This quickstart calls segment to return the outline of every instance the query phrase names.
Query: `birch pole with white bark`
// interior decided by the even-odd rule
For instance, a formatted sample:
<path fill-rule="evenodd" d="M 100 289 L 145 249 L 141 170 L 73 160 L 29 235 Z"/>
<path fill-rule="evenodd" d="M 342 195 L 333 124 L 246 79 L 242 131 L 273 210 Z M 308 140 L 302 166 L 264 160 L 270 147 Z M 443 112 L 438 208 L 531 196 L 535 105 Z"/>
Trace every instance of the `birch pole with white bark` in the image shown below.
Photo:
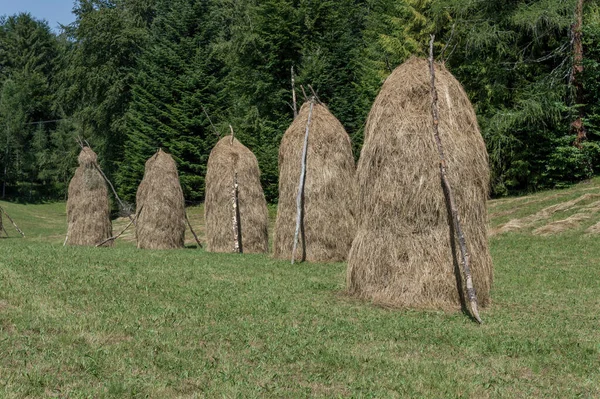
<path fill-rule="evenodd" d="M 296 221 L 296 227 L 294 237 L 291 261 L 291 264 L 294 264 L 300 231 L 303 230 L 301 224 L 303 223 L 304 203 L 304 192 L 306 176 L 307 162 L 307 151 L 310 127 L 312 116 L 315 99 L 313 96 L 310 101 L 310 106 L 308 118 L 306 126 L 301 162 L 301 171 L 298 191 L 296 201 L 297 210 Z M 306 245 L 304 233 L 302 238 L 303 242 L 303 249 L 301 261 L 304 261 L 305 255 L 305 245 Z"/>
<path fill-rule="evenodd" d="M 441 177 L 453 221 L 454 229 L 457 234 L 461 257 L 460 261 L 463 271 L 466 287 L 467 295 L 471 310 L 472 315 L 478 323 L 483 324 L 478 311 L 478 302 L 470 268 L 470 256 L 467 249 L 466 240 L 461 224 L 452 189 L 447 178 L 447 165 L 444 151 L 439 133 L 439 121 L 438 100 L 437 91 L 435 87 L 435 73 L 433 51 L 434 40 L 435 36 L 431 35 L 429 51 L 429 64 L 431 80 L 432 111 L 434 136 L 440 159 L 440 167 Z"/>

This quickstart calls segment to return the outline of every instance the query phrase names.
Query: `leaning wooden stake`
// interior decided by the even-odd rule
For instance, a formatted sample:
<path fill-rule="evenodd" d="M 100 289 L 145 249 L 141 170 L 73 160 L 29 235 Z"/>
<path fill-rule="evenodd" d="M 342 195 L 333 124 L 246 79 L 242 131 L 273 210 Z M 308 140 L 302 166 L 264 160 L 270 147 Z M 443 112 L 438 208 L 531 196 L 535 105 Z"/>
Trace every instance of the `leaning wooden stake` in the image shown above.
<path fill-rule="evenodd" d="M 136 215 L 129 223 L 120 233 L 115 236 L 109 238 L 95 245 L 97 246 L 94 247 L 99 247 L 110 241 L 112 241 L 118 239 L 135 221 L 141 213 L 143 208 L 143 205 L 142 205 Z"/>
<path fill-rule="evenodd" d="M 0 212 L 4 214 L 9 220 L 15 228 L 21 235 L 23 237 L 25 237 L 25 235 L 21 230 L 16 224 L 13 220 L 6 212 L 1 206 L 0 208 Z"/>
<path fill-rule="evenodd" d="M 296 118 L 298 114 L 297 109 L 297 101 L 295 87 L 295 77 L 294 68 L 292 65 L 291 70 L 291 77 L 292 95 L 293 105 L 294 119 Z"/>
<path fill-rule="evenodd" d="M 232 219 L 234 242 L 234 249 L 233 249 L 235 253 L 243 253 L 242 243 L 241 228 L 239 206 L 238 189 L 237 172 L 235 172 L 234 177 L 232 191 L 232 203 L 233 215 Z"/>
<path fill-rule="evenodd" d="M 191 224 L 187 215 L 187 213 L 185 213 L 185 218 L 189 228 L 197 243 L 199 248 L 202 248 L 202 246 L 194 230 L 193 229 Z"/>
<path fill-rule="evenodd" d="M 469 261 L 470 256 L 467 250 L 466 239 L 460 221 L 460 217 L 454 199 L 453 192 L 449 183 L 446 172 L 447 166 L 444 151 L 439 133 L 439 121 L 438 100 L 437 91 L 435 87 L 435 76 L 433 50 L 434 35 L 431 35 L 429 53 L 429 62 L 431 81 L 432 110 L 434 135 L 440 159 L 440 169 L 442 181 L 450 208 L 453 220 L 454 228 L 458 237 L 458 241 L 460 249 L 461 259 L 466 286 L 467 294 L 471 309 L 472 315 L 478 323 L 482 323 L 478 310 L 478 306 L 476 292 L 472 278 Z"/>
<path fill-rule="evenodd" d="M 113 185 L 100 168 L 95 162 L 93 165 L 97 171 L 98 171 L 105 181 L 110 187 L 120 207 L 120 210 L 126 212 L 129 219 L 135 224 L 134 218 L 132 218 L 131 213 L 125 206 L 118 195 Z M 77 141 L 83 151 L 86 146 L 91 149 L 91 147 L 86 140 L 85 146 L 83 140 L 79 137 Z"/>
<path fill-rule="evenodd" d="M 307 151 L 310 127 L 313 109 L 315 98 L 313 97 L 310 101 L 310 108 L 306 127 L 301 162 L 301 170 L 299 186 L 296 201 L 297 208 L 296 223 L 296 227 L 294 237 L 291 261 L 291 264 L 294 264 L 301 226 L 303 218 L 304 204 L 304 191 L 306 174 L 307 160 Z M 305 255 L 305 248 L 303 250 L 301 261 L 304 261 Z M 303 235 L 303 248 L 306 244 Z"/>

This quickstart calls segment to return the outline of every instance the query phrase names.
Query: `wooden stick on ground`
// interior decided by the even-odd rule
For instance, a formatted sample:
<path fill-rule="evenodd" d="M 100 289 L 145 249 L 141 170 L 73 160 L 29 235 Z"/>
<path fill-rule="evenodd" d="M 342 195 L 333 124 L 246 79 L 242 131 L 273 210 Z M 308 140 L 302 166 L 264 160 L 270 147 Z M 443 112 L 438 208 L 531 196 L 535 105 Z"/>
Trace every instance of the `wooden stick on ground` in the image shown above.
<path fill-rule="evenodd" d="M 194 230 L 193 229 L 186 212 L 185 214 L 185 218 L 189 228 L 197 243 L 200 249 L 202 246 Z"/>
<path fill-rule="evenodd" d="M 460 217 L 455 203 L 452 189 L 447 178 L 447 167 L 445 155 L 441 140 L 439 134 L 439 121 L 438 100 L 437 91 L 435 87 L 435 75 L 433 51 L 434 40 L 435 36 L 431 34 L 429 53 L 429 63 L 431 80 L 432 111 L 434 135 L 438 152 L 440 157 L 440 168 L 441 176 L 453 220 L 454 228 L 458 237 L 458 241 L 460 249 L 461 259 L 466 286 L 468 299 L 471 307 L 471 313 L 478 323 L 483 324 L 478 311 L 478 305 L 475 287 L 473 284 L 469 261 L 470 257 L 467 249 L 465 236 L 460 221 Z"/>
<path fill-rule="evenodd" d="M 301 225 L 303 221 L 304 201 L 304 190 L 306 174 L 307 160 L 307 151 L 310 127 L 315 98 L 313 96 L 310 101 L 310 108 L 306 127 L 301 162 L 301 170 L 299 186 L 296 201 L 297 208 L 296 223 L 296 227 L 294 237 L 291 261 L 293 265 L 295 260 L 295 255 L 297 248 L 300 230 L 304 230 Z M 302 234 L 303 250 L 301 261 L 305 261 L 305 239 L 304 234 Z"/>
<path fill-rule="evenodd" d="M 5 210 L 1 207 L 0 208 L 0 212 L 2 212 L 9 220 L 15 228 L 21 235 L 23 237 L 25 237 L 25 235 L 13 220 Z"/>
<path fill-rule="evenodd" d="M 109 238 L 95 245 L 97 246 L 94 247 L 99 247 L 110 241 L 116 240 L 117 239 L 131 226 L 141 213 L 143 208 L 142 204 L 139 211 L 136 215 L 129 223 L 120 233 L 115 236 Z"/>
<path fill-rule="evenodd" d="M 234 241 L 234 249 L 233 249 L 235 253 L 243 253 L 240 220 L 238 189 L 237 172 L 235 172 L 232 190 L 232 200 L 233 216 L 232 220 Z"/>

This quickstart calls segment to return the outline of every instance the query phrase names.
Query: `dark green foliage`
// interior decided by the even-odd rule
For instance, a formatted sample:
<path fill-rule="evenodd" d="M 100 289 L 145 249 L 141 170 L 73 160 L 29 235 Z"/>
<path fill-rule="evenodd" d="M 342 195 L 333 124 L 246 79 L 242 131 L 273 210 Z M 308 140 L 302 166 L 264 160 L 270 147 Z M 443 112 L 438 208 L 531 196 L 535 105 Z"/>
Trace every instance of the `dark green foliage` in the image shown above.
<path fill-rule="evenodd" d="M 76 0 L 74 9 L 76 21 L 55 36 L 45 23 L 25 14 L 0 19 L 0 172 L 10 198 L 62 197 L 76 161 L 76 136 L 86 138 L 98 153 L 102 166 L 125 199 L 132 201 L 142 176 L 145 160 L 161 147 L 175 156 L 187 201 L 203 201 L 205 170 L 208 156 L 219 135 L 228 134 L 231 123 L 239 139 L 256 154 L 262 173 L 262 183 L 268 200 L 276 203 L 278 182 L 277 156 L 280 139 L 292 120 L 290 68 L 295 67 L 299 106 L 304 101 L 300 86 L 311 85 L 351 135 L 356 158 L 360 154 L 363 124 L 383 81 L 394 68 L 412 55 L 426 56 L 430 33 L 436 33 L 435 52 L 464 85 L 475 107 L 490 156 L 494 196 L 569 184 L 597 173 L 600 133 L 600 12 L 596 2 L 586 1 L 583 28 L 584 55 L 583 96 L 578 98 L 569 79 L 572 63 L 571 32 L 576 0 L 488 0 L 187 0 Z M 582 109 L 589 140 L 579 148 L 573 146 L 571 123 Z M 217 135 L 202 108 L 208 112 L 217 131 Z M 58 120 L 62 122 L 36 123 L 43 120 Z"/>
<path fill-rule="evenodd" d="M 57 67 L 59 48 L 57 39 L 51 32 L 46 22 L 36 20 L 28 14 L 21 14 L 0 19 L 0 167 L 2 183 L 2 195 L 29 201 L 56 195 L 53 185 L 53 166 L 48 161 L 46 155 L 54 150 L 53 144 L 50 138 L 57 125 L 55 122 L 45 122 L 59 118 L 53 107 L 53 93 L 56 82 L 54 77 Z"/>
<path fill-rule="evenodd" d="M 213 112 L 221 107 L 220 80 L 220 63 L 214 59 L 209 43 L 217 28 L 210 17 L 210 11 L 206 3 L 186 0 L 172 1 L 157 1 L 156 17 L 152 23 L 146 51 L 140 56 L 133 86 L 133 95 L 126 117 L 126 139 L 116 181 L 124 198 L 133 201 L 137 187 L 143 176 L 145 161 L 160 148 L 172 154 L 177 162 L 184 195 L 188 201 L 201 201 L 204 196 L 204 178 L 209 152 L 218 139 L 203 111 L 202 107 Z"/>

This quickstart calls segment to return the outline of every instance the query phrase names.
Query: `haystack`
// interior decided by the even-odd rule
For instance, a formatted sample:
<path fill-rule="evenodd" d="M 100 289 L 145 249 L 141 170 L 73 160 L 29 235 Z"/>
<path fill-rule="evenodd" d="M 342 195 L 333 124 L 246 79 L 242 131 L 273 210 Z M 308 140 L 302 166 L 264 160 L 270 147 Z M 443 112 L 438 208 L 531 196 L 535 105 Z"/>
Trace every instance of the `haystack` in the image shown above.
<path fill-rule="evenodd" d="M 268 251 L 268 213 L 267 206 L 260 180 L 260 172 L 257 160 L 253 153 L 236 139 L 228 136 L 221 139 L 212 150 L 209 157 L 206 176 L 205 217 L 206 223 L 207 251 L 214 252 L 234 252 L 234 235 L 232 220 L 235 216 L 234 209 L 232 205 L 234 178 L 237 175 L 238 193 L 239 217 L 241 237 L 241 252 L 252 253 L 263 253 Z"/>
<path fill-rule="evenodd" d="M 136 227 L 137 247 L 145 249 L 167 249 L 180 248 L 184 247 L 185 223 L 185 215 L 184 198 L 179 179 L 176 164 L 172 157 L 160 149 L 156 154 L 147 160 L 143 179 L 138 189 L 136 199 L 136 207 L 137 223 Z"/>
<path fill-rule="evenodd" d="M 107 184 L 98 170 L 97 155 L 88 147 L 84 147 L 78 157 L 79 166 L 70 182 L 68 189 L 67 214 L 68 226 L 66 244 L 71 245 L 94 246 L 112 236 L 112 226 L 110 218 L 110 209 Z M 111 246 L 114 242 L 110 241 L 103 246 Z"/>
<path fill-rule="evenodd" d="M 454 234 L 452 220 L 441 183 L 439 154 L 434 140 L 429 66 L 427 60 L 412 58 L 395 70 L 386 80 L 370 112 L 365 129 L 365 141 L 357 168 L 358 198 L 358 230 L 348 259 L 347 282 L 349 294 L 390 306 L 448 309 L 459 307 L 464 297 L 461 275 L 457 269 L 460 253 Z M 493 272 L 486 231 L 486 201 L 488 197 L 489 171 L 487 154 L 472 105 L 461 85 L 443 65 L 436 65 L 436 83 L 440 115 L 439 133 L 446 153 L 448 179 L 453 191 L 471 259 L 471 269 L 480 307 L 488 304 Z"/>
<path fill-rule="evenodd" d="M 310 126 L 307 154 L 307 167 L 305 180 L 303 229 L 305 239 L 299 241 L 296 259 L 301 259 L 300 255 L 304 250 L 306 261 L 334 262 L 346 260 L 356 229 L 354 210 L 355 186 L 354 176 L 355 168 L 350 139 L 340 122 L 333 116 L 325 106 L 318 103 L 314 105 Z M 290 259 L 292 255 L 297 213 L 296 200 L 300 178 L 302 153 L 310 103 L 305 103 L 294 121 L 284 134 L 279 151 L 279 198 L 274 238 L 274 257 Z"/>

